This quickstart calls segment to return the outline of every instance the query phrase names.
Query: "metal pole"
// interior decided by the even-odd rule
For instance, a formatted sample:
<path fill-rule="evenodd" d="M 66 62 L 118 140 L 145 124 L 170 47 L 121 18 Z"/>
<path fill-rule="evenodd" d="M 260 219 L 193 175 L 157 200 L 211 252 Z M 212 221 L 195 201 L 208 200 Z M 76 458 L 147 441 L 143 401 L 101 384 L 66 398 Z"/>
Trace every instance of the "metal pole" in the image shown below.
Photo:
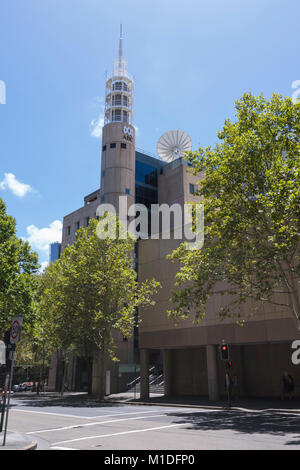
<path fill-rule="evenodd" d="M 3 446 L 5 446 L 6 440 L 7 429 L 8 419 L 9 410 L 11 393 L 12 385 L 13 372 L 14 364 L 14 349 L 12 349 L 12 353 L 11 366 L 9 384 L 9 391 L 7 407 L 6 414 L 5 427 L 4 431 Z"/>
<path fill-rule="evenodd" d="M 7 392 L 9 381 L 9 374 L 6 374 L 5 381 L 4 389 L 2 393 L 2 398 L 1 396 L 2 402 L 1 418 L 0 425 L 0 432 L 4 431 L 3 430 L 3 425 L 5 413 L 7 396 Z"/>

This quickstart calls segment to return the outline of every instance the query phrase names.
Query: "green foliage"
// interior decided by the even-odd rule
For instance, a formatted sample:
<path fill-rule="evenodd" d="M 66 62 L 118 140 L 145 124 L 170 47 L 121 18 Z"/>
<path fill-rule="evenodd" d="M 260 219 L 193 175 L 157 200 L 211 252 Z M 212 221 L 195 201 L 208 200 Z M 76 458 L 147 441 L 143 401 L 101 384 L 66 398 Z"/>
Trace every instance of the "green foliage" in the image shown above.
<path fill-rule="evenodd" d="M 299 250 L 300 228 L 299 220 L 300 204 L 300 107 L 294 105 L 290 99 L 274 94 L 270 100 L 247 93 L 235 105 L 237 116 L 236 123 L 226 119 L 223 130 L 217 134 L 221 142 L 213 149 L 209 147 L 190 154 L 188 159 L 193 165 L 193 174 L 204 172 L 205 177 L 199 183 L 199 195 L 203 201 L 205 214 L 205 239 L 203 250 L 187 251 L 183 244 L 169 257 L 181 265 L 176 279 L 178 289 L 171 295 L 176 307 L 168 314 L 175 320 L 189 317 L 194 311 L 196 323 L 204 317 L 208 298 L 217 293 L 230 295 L 219 311 L 220 316 L 240 316 L 239 305 L 249 299 L 270 302 L 290 309 L 298 325 L 300 316 L 299 286 L 300 270 Z"/>
<path fill-rule="evenodd" d="M 41 281 L 41 295 L 39 307 L 44 333 L 52 344 L 54 349 L 60 349 L 89 355 L 98 350 L 103 352 L 109 350 L 111 357 L 115 358 L 114 351 L 115 347 L 113 332 L 118 330 L 125 337 L 131 336 L 135 322 L 135 313 L 138 306 L 152 303 L 151 297 L 158 287 L 158 283 L 153 280 L 141 284 L 137 282 L 133 262 L 134 239 L 130 238 L 99 238 L 99 226 L 97 220 L 91 220 L 89 227 L 78 229 L 75 242 L 71 245 L 66 247 L 58 261 L 51 263 L 42 276 Z M 105 215 L 108 219 L 112 222 L 112 216 Z M 118 228 L 120 222 L 116 221 Z"/>
<path fill-rule="evenodd" d="M 10 328 L 12 317 L 16 315 L 23 315 L 23 327 L 25 330 L 31 327 L 34 320 L 33 298 L 36 286 L 36 277 L 32 275 L 36 273 L 39 267 L 37 254 L 31 251 L 29 244 L 16 236 L 16 223 L 14 218 L 6 214 L 6 207 L 2 199 L 0 199 L 0 329 L 2 336 L 5 330 Z"/>

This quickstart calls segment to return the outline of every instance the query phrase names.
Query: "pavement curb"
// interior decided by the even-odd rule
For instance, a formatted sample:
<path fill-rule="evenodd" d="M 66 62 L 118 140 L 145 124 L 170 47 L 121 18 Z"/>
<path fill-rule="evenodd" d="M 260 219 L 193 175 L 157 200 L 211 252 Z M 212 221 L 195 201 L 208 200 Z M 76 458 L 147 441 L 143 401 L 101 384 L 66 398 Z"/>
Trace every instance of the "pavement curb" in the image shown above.
<path fill-rule="evenodd" d="M 38 442 L 34 441 L 23 447 L 19 446 L 8 445 L 0 447 L 0 452 L 1 450 L 6 451 L 16 450 L 19 451 L 27 451 L 36 450 L 37 448 L 37 443 Z"/>
<path fill-rule="evenodd" d="M 108 403 L 127 404 L 141 406 L 163 406 L 179 408 L 185 408 L 216 409 L 222 410 L 227 409 L 238 411 L 261 412 L 269 411 L 273 412 L 288 413 L 293 413 L 300 414 L 300 409 L 290 409 L 268 408 L 256 409 L 252 408 L 242 407 L 238 407 L 232 406 L 229 408 L 225 405 L 207 405 L 183 404 L 167 403 L 145 402 L 137 402 L 128 400 L 120 401 L 107 401 Z"/>

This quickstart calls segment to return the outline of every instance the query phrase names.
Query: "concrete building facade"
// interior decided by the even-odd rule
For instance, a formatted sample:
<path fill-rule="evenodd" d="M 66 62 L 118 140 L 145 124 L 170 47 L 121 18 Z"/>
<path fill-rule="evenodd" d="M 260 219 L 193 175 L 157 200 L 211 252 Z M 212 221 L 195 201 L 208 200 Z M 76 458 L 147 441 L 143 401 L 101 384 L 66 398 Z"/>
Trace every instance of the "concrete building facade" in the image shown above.
<path fill-rule="evenodd" d="M 242 397 L 279 397 L 281 389 L 281 378 L 284 370 L 294 377 L 296 387 L 295 394 L 300 396 L 300 367 L 291 362 L 291 342 L 300 337 L 290 313 L 281 308 L 265 304 L 254 305 L 250 301 L 240 307 L 245 322 L 243 327 L 239 326 L 231 319 L 221 321 L 217 313 L 225 298 L 216 294 L 208 303 L 205 319 L 196 327 L 191 320 L 182 321 L 176 328 L 166 314 L 171 307 L 170 296 L 178 266 L 165 258 L 182 241 L 177 239 L 159 239 L 138 240 L 135 253 L 135 261 L 139 280 L 154 278 L 161 282 L 161 288 L 155 299 L 156 305 L 138 311 L 141 322 L 139 331 L 135 331 L 131 340 L 126 341 L 120 336 L 116 337 L 119 365 L 106 361 L 107 380 L 106 389 L 108 394 L 123 391 L 131 378 L 140 373 L 141 381 L 141 397 L 149 398 L 149 368 L 154 367 L 163 372 L 165 395 L 195 395 L 208 397 L 214 401 L 225 395 L 225 369 L 218 353 L 218 347 L 224 339 L 229 345 L 232 364 L 231 374 L 238 377 L 238 394 Z M 182 157 L 168 163 L 137 150 L 135 146 L 135 129 L 133 125 L 133 81 L 128 73 L 123 55 L 123 46 L 121 37 L 118 56 L 112 76 L 106 82 L 105 122 L 102 137 L 101 172 L 101 187 L 85 197 L 83 206 L 64 217 L 63 226 L 62 250 L 75 240 L 76 232 L 80 227 L 89 225 L 89 219 L 97 217 L 98 205 L 110 203 L 119 210 L 119 196 L 126 196 L 128 207 L 135 202 L 146 205 L 150 217 L 152 204 L 178 204 L 183 207 L 185 203 L 199 201 L 194 194 L 200 179 L 205 175 L 194 176 L 190 173 L 188 165 Z M 81 389 L 84 381 L 84 371 L 77 360 L 77 370 L 73 363 L 70 381 L 71 389 Z M 49 388 L 55 388 L 57 369 L 56 358 L 53 363 L 49 379 Z M 99 378 L 94 360 L 94 387 L 96 390 Z"/>

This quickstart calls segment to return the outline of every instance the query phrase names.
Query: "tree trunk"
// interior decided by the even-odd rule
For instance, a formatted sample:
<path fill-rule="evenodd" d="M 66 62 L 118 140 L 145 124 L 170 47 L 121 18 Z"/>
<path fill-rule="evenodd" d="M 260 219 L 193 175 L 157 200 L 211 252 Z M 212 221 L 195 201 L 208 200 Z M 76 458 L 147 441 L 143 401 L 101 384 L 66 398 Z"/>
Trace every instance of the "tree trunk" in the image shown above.
<path fill-rule="evenodd" d="M 99 394 L 99 399 L 102 401 L 104 399 L 105 395 L 105 376 L 106 378 L 105 371 L 105 354 L 103 348 L 100 351 L 100 375 Z"/>
<path fill-rule="evenodd" d="M 63 396 L 65 389 L 65 384 L 67 369 L 67 362 L 66 359 L 63 363 L 63 372 L 62 376 L 61 391 L 61 396 Z"/>

